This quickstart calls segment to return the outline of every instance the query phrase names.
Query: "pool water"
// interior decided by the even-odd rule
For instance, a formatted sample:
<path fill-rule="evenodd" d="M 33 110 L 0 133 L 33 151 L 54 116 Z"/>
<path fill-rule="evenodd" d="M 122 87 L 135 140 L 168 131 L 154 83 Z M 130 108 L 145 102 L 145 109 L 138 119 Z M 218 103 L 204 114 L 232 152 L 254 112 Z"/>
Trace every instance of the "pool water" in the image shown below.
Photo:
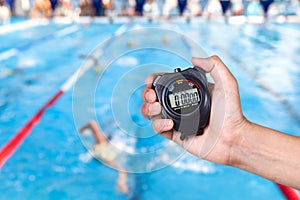
<path fill-rule="evenodd" d="M 284 199 L 275 184 L 257 176 L 240 170 L 203 161 L 186 154 L 172 165 L 149 173 L 130 174 L 128 183 L 131 193 L 127 196 L 115 190 L 117 172 L 91 157 L 82 143 L 75 124 L 72 106 L 74 96 L 72 91 L 67 91 L 44 115 L 39 123 L 1 170 L 0 175 L 1 183 L 0 187 L 1 199 L 242 199 Z M 179 21 L 172 24 L 160 23 L 149 24 L 144 21 L 134 20 L 130 27 L 154 27 L 169 28 L 174 26 L 201 45 L 208 55 L 216 54 L 221 57 L 238 80 L 241 93 L 242 106 L 247 119 L 295 135 L 300 134 L 300 91 L 299 87 L 300 81 L 300 27 L 296 24 L 278 24 L 270 23 L 263 25 L 230 25 L 219 22 L 208 22 L 201 19 L 195 19 L 189 24 Z M 0 61 L 0 145 L 3 146 L 82 64 L 86 62 L 85 56 L 91 54 L 96 47 L 125 23 L 117 20 L 113 25 L 105 22 L 63 24 L 51 22 L 0 35 L 0 54 L 16 48 L 15 54 Z M 161 59 L 161 63 L 168 61 L 162 52 L 152 52 L 153 58 L 149 58 L 149 51 L 139 51 L 122 57 L 104 73 L 100 83 L 112 83 L 116 82 L 114 77 L 121 76 L 129 70 L 133 70 L 132 65 Z M 118 134 L 113 118 L 107 117 L 112 111 L 110 105 L 104 104 L 113 94 L 113 87 L 106 89 L 96 101 L 97 111 L 97 119 L 102 122 L 107 130 L 112 130 Z M 151 126 L 136 110 L 142 102 L 138 93 L 143 88 L 140 84 L 131 100 L 129 111 L 134 117 L 124 124 L 125 129 L 129 122 L 135 123 L 142 127 Z M 165 139 L 157 137 L 153 142 L 164 145 Z M 87 82 L 98 77 L 91 70 Z M 178 63 L 187 67 L 189 63 L 175 59 L 173 64 Z M 141 82 L 144 77 L 137 75 L 136 80 Z M 174 47 L 182 48 L 180 44 L 174 43 Z M 150 144 L 141 142 L 141 148 Z M 128 66 L 116 68 L 126 62 Z M 100 84 L 96 94 L 102 92 Z M 85 119 L 81 119 L 83 124 Z"/>

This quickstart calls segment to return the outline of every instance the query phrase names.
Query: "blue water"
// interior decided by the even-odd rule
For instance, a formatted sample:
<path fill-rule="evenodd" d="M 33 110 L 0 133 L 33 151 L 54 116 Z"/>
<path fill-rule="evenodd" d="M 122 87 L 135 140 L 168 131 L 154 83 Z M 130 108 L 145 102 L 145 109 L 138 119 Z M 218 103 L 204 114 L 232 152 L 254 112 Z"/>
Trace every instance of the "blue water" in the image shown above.
<path fill-rule="evenodd" d="M 0 188 L 1 199 L 184 199 L 284 199 L 275 185 L 269 181 L 252 174 L 232 168 L 202 161 L 186 154 L 177 164 L 150 173 L 130 174 L 128 184 L 132 194 L 127 196 L 115 191 L 117 172 L 89 156 L 78 135 L 73 118 L 72 102 L 74 97 L 72 91 L 68 91 L 45 114 L 39 123 L 20 147 L 1 169 L 0 176 L 1 183 Z M 195 20 L 190 24 L 176 23 L 180 30 L 197 42 L 210 54 L 216 54 L 220 56 L 238 79 L 243 109 L 247 118 L 254 122 L 296 135 L 300 133 L 299 119 L 300 111 L 299 101 L 300 97 L 300 72 L 299 68 L 300 60 L 299 26 L 274 24 L 258 25 L 228 25 L 223 23 L 199 21 Z M 66 79 L 76 71 L 85 61 L 80 55 L 88 55 L 102 42 L 113 34 L 122 24 L 93 23 L 88 26 L 77 24 L 56 24 L 51 23 L 0 36 L 0 52 L 6 51 L 12 48 L 19 48 L 23 52 L 0 62 L 0 146 L 3 146 L 56 91 Z M 97 118 L 107 130 L 114 129 L 111 106 L 104 106 L 112 95 L 117 76 L 118 77 L 132 69 L 127 66 L 118 68 L 118 59 L 104 74 L 96 94 L 102 98 L 96 99 L 96 105 L 103 110 L 97 111 Z M 168 55 L 161 52 L 138 51 L 128 55 L 132 58 L 119 63 L 133 62 L 148 63 L 153 60 L 172 65 L 189 65 L 183 59 L 168 59 Z M 130 117 L 124 128 L 130 123 L 148 130 L 149 123 L 141 118 L 137 110 L 141 102 L 138 92 L 144 87 L 140 84 L 133 98 L 137 105 L 130 104 L 129 111 Z M 78 27 L 75 32 L 59 37 L 54 37 L 56 32 L 72 26 Z M 165 145 L 164 140 L 158 137 L 152 141 L 158 144 L 155 148 L 160 148 Z M 88 82 L 98 77 L 95 72 L 90 72 Z M 135 22 L 131 25 L 150 26 L 145 23 Z M 101 85 L 110 84 L 112 86 L 104 91 Z M 138 83 L 145 78 L 140 75 L 135 78 Z M 138 147 L 145 147 L 150 142 L 141 142 Z M 162 27 L 166 24 L 153 24 L 151 26 Z M 285 102 L 278 102 L 278 97 L 284 98 Z M 171 45 L 182 47 L 180 43 Z M 197 167 L 189 167 L 196 163 Z"/>

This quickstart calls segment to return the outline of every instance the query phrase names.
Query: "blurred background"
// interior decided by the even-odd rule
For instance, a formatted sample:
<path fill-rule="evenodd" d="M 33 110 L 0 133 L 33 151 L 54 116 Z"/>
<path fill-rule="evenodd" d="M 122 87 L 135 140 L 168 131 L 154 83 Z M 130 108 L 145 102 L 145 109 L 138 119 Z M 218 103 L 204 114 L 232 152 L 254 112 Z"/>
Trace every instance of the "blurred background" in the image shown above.
<path fill-rule="evenodd" d="M 263 16 L 266 18 L 270 17 L 280 21 L 291 21 L 298 22 L 299 18 L 294 16 L 299 16 L 299 0 L 212 0 L 1 0 L 0 3 L 1 8 L 0 17 L 2 23 L 9 23 L 11 16 L 37 18 L 67 17 L 75 21 L 80 16 L 107 16 L 111 17 L 122 16 L 147 16 L 153 18 L 158 17 L 187 16 L 202 16 L 206 18 L 219 15 L 230 16 Z M 259 22 L 259 18 L 255 20 L 254 21 Z"/>
<path fill-rule="evenodd" d="M 249 120 L 287 133 L 300 136 L 300 0 L 234 0 L 228 1 L 209 0 L 86 0 L 0 0 L 0 178 L 0 199 L 200 199 L 286 199 L 275 184 L 252 174 L 236 169 L 207 162 L 188 154 L 180 154 L 180 148 L 153 133 L 150 122 L 141 116 L 139 109 L 143 102 L 140 93 L 144 87 L 143 81 L 149 72 L 170 71 L 177 67 L 185 68 L 191 66 L 190 60 L 184 59 L 179 55 L 218 55 L 225 62 L 239 82 L 243 111 Z M 146 154 L 153 151 L 162 150 L 160 154 L 146 161 L 123 156 L 115 159 L 138 169 L 146 165 L 145 172 L 129 173 L 126 182 L 128 193 L 117 188 L 119 175 L 117 170 L 94 158 L 92 152 L 95 141 L 92 133 L 80 134 L 78 130 L 92 119 L 96 121 L 106 137 L 118 148 L 130 155 L 137 152 Z M 179 35 L 185 36 L 200 46 L 204 51 L 198 54 L 193 51 L 193 46 Z M 126 87 L 133 89 L 130 98 L 121 100 L 126 95 Z M 142 30 L 136 35 L 126 35 L 126 31 Z M 177 31 L 175 36 L 157 30 Z M 179 54 L 163 51 L 177 48 Z M 161 49 L 148 49 L 150 43 Z M 147 70 L 139 71 L 142 65 Z M 118 96 L 115 92 L 116 87 L 120 92 Z M 141 137 L 144 133 L 150 137 Z M 164 167 L 155 168 L 157 164 Z M 92 98 L 93 102 L 85 102 Z"/>

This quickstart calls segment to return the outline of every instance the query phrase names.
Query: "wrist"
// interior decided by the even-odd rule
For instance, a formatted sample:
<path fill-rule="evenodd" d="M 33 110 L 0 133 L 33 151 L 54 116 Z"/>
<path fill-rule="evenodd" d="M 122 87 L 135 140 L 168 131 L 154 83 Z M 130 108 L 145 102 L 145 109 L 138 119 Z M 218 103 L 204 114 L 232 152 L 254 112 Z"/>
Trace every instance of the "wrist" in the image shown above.
<path fill-rule="evenodd" d="M 243 157 L 243 152 L 247 147 L 246 143 L 245 136 L 250 133 L 250 130 L 253 129 L 253 128 L 255 124 L 254 124 L 246 119 L 247 118 L 243 118 L 242 122 L 235 128 L 235 130 L 233 134 L 234 136 L 230 144 L 230 151 L 228 165 L 231 166 L 240 168 L 240 165 L 242 165 Z"/>

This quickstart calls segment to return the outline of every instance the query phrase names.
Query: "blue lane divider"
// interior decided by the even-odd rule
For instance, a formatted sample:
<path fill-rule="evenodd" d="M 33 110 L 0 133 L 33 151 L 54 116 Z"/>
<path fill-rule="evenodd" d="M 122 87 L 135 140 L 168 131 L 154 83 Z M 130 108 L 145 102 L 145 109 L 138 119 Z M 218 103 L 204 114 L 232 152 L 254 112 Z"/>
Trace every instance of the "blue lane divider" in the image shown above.
<path fill-rule="evenodd" d="M 0 61 L 2 61 L 10 58 L 16 55 L 20 52 L 25 51 L 38 44 L 52 39 L 63 37 L 70 34 L 77 32 L 79 29 L 80 31 L 80 26 L 78 25 L 73 25 L 65 27 L 64 28 L 41 37 L 33 41 L 21 46 L 13 48 L 10 49 L 0 53 Z"/>

